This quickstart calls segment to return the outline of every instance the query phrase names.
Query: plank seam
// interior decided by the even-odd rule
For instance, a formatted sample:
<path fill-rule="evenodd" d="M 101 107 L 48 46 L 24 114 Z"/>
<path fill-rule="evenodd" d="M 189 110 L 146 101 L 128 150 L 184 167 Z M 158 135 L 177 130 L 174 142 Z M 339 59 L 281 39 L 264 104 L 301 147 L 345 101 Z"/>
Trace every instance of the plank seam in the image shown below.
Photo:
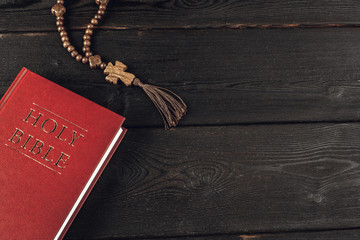
<path fill-rule="evenodd" d="M 201 127 L 224 127 L 245 126 L 255 126 L 276 125 L 296 125 L 317 124 L 330 124 L 328 125 L 335 124 L 349 124 L 360 123 L 360 120 L 338 120 L 340 121 L 333 120 L 329 121 L 325 120 L 323 121 L 280 121 L 258 122 L 252 122 L 236 123 L 214 124 L 192 124 L 186 125 L 188 124 L 179 125 L 175 128 L 172 130 L 174 130 L 182 128 Z M 159 124 L 158 126 L 127 126 L 127 129 L 163 129 L 163 126 Z"/>
<path fill-rule="evenodd" d="M 235 29 L 239 30 L 248 29 L 285 29 L 308 28 L 360 28 L 360 24 L 352 23 L 354 24 L 343 24 L 333 23 L 329 24 L 313 23 L 304 24 L 300 23 L 278 24 L 243 24 L 227 24 L 210 26 L 198 27 L 190 26 L 168 27 L 137 27 L 115 26 L 102 26 L 96 27 L 96 30 L 111 31 L 177 31 L 200 30 L 208 30 Z M 35 30 L 31 30 L 31 31 L 24 29 L 8 31 L 8 30 L 0 30 L 0 34 L 21 33 L 37 33 L 57 32 L 56 28 L 48 28 L 50 29 Z M 83 31 L 86 29 L 86 25 L 82 27 L 70 27 L 69 30 L 72 31 Z"/>
<path fill-rule="evenodd" d="M 319 229 L 308 229 L 286 230 L 275 231 L 245 232 L 247 231 L 239 232 L 218 233 L 210 234 L 200 234 L 178 235 L 157 236 L 127 237 L 114 237 L 96 238 L 92 240 L 126 240 L 130 239 L 134 240 L 157 239 L 163 239 L 165 240 L 169 238 L 175 238 L 179 239 L 193 237 L 191 238 L 200 237 L 215 237 L 228 236 L 232 236 L 236 235 L 242 239 L 246 239 L 253 236 L 260 237 L 275 235 L 285 234 L 308 233 L 317 233 L 328 232 L 343 231 L 360 230 L 360 226 L 358 227 L 341 228 Z M 79 238 L 70 238 L 67 240 L 79 240 Z"/>

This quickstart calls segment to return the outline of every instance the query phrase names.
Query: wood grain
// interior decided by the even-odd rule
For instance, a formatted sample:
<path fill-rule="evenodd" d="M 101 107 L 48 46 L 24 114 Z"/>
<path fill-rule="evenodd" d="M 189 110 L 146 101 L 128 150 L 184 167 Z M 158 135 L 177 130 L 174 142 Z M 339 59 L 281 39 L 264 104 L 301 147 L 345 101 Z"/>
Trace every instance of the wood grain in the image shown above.
<path fill-rule="evenodd" d="M 62 48 L 50 10 L 55 0 L 5 0 L 0 2 L 0 96 L 2 96 L 20 69 L 24 66 L 81 95 L 126 117 L 126 126 L 131 128 L 66 236 L 68 240 L 83 239 L 185 239 L 200 240 L 205 239 L 314 240 L 359 239 L 360 157 L 360 94 L 360 39 L 359 22 L 360 2 L 353 0 L 338 1 L 332 0 L 284 0 L 272 1 L 250 0 L 200 0 L 135 0 L 111 1 L 108 13 L 93 40 L 95 52 L 100 53 L 105 61 L 122 60 L 139 78 L 170 89 L 182 96 L 189 106 L 189 113 L 178 128 L 168 131 L 161 130 L 162 121 L 152 104 L 139 89 L 131 89 L 106 83 L 103 74 L 77 62 Z M 77 47 L 81 47 L 83 30 L 96 10 L 94 0 L 72 1 L 68 0 L 67 28 L 71 30 L 71 39 Z"/>
<path fill-rule="evenodd" d="M 188 237 L 178 237 L 160 238 L 166 240 L 310 240 L 308 239 L 315 240 L 356 240 L 360 238 L 360 229 L 350 229 L 348 230 L 336 230 L 305 232 L 276 233 L 258 234 L 253 234 L 215 235 L 210 236 Z M 150 240 L 155 238 L 142 238 L 142 240 Z M 121 239 L 120 238 L 116 238 L 111 240 Z"/>
<path fill-rule="evenodd" d="M 299 231 L 338 228 L 359 227 L 360 171 L 360 123 L 350 124 L 288 124 L 210 127 L 187 127 L 165 132 L 161 129 L 131 129 L 95 187 L 67 235 L 68 239 L 88 239 L 144 237 L 154 237 L 225 234 L 234 233 L 243 234 L 256 232 Z"/>
<path fill-rule="evenodd" d="M 250 29 L 244 30 L 160 31 L 113 31 L 99 32 L 94 39 L 95 53 L 100 53 L 105 62 L 120 60 L 128 65 L 129 71 L 145 81 L 150 77 L 152 83 L 172 90 L 181 96 L 189 105 L 189 113 L 181 123 L 183 126 L 196 125 L 223 125 L 272 122 L 293 122 L 358 121 L 360 117 L 360 69 L 360 32 L 356 29 L 294 29 L 290 30 L 272 29 Z M 114 111 L 127 117 L 126 127 L 153 126 L 162 126 L 162 121 L 154 106 L 140 89 L 128 88 L 121 85 L 113 86 L 104 80 L 105 76 L 101 71 L 91 70 L 87 66 L 77 62 L 62 48 L 57 33 L 31 33 L 27 34 L 0 34 L 0 50 L 2 54 L 0 76 L 0 94 L 3 95 L 23 65 L 31 70 Z M 73 42 L 81 46 L 81 32 L 72 33 Z"/>
<path fill-rule="evenodd" d="M 336 230 L 305 232 L 300 232 L 278 233 L 252 234 L 243 234 L 223 235 L 219 235 L 191 237 L 178 237 L 160 238 L 166 240 L 310 240 L 308 239 L 315 240 L 355 240 L 359 239 L 360 235 L 360 229 L 352 229 L 338 230 L 334 229 Z M 155 238 L 142 238 L 142 240 L 150 240 Z M 114 238 L 111 240 L 119 240 L 122 238 Z"/>
<path fill-rule="evenodd" d="M 151 0 L 147 1 L 137 0 L 128 0 L 124 1 L 111 1 L 108 12 L 102 28 L 113 29 L 177 29 L 220 28 L 266 27 L 273 25 L 283 27 L 293 27 L 299 24 L 309 26 L 359 25 L 360 3 L 356 0 L 346 0 L 342 1 L 324 0 L 313 1 L 309 0 L 295 0 L 291 1 L 285 0 L 272 1 L 254 0 L 232 0 L 228 1 L 222 0 L 217 1 L 211 0 L 192 1 L 188 0 Z M 39 0 L 35 1 L 23 0 L 5 0 L 0 3 L 2 15 L 0 19 L 0 32 L 27 31 L 53 31 L 54 20 L 49 11 L 56 0 Z M 67 19 L 71 24 L 71 28 L 75 29 L 82 28 L 87 24 L 97 9 L 93 0 L 87 0 L 75 1 L 67 0 L 68 10 Z"/>

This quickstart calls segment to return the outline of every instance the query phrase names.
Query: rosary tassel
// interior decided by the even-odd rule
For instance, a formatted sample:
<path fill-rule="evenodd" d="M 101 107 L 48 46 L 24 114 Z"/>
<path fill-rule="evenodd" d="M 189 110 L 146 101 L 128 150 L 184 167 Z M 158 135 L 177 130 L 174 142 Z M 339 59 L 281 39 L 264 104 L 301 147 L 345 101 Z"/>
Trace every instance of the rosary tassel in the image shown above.
<path fill-rule="evenodd" d="M 187 107 L 183 100 L 177 95 L 171 91 L 167 89 L 148 84 L 142 83 L 139 78 L 135 77 L 135 75 L 126 71 L 128 67 L 123 63 L 119 61 L 116 61 L 114 66 L 110 61 L 103 72 L 107 75 L 105 79 L 109 82 L 114 84 L 118 84 L 118 80 L 120 80 L 127 86 L 136 86 L 142 88 L 155 105 L 161 116 L 164 122 L 165 128 L 167 130 L 177 125 L 182 117 L 186 114 Z"/>
<path fill-rule="evenodd" d="M 142 83 L 139 78 L 135 78 L 132 83 L 132 85 L 142 88 L 144 91 L 152 101 L 158 110 L 164 122 L 165 128 L 167 130 L 171 128 L 176 126 L 181 118 L 186 114 L 187 107 L 184 101 L 177 95 L 171 91 L 167 89 L 160 87 L 148 84 Z"/>

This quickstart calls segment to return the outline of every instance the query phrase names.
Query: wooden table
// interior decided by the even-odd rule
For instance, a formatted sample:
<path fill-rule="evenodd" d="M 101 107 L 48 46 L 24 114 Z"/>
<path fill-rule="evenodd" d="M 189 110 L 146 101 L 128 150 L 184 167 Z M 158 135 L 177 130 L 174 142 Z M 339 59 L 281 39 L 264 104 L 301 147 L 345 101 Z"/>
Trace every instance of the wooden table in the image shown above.
<path fill-rule="evenodd" d="M 129 65 L 129 70 L 141 78 L 170 89 L 182 96 L 189 106 L 189 113 L 178 128 L 164 132 L 161 119 L 153 105 L 140 90 L 106 84 L 102 73 L 74 61 L 62 47 L 50 9 L 55 1 L 6 0 L 0 2 L 0 53 L 1 57 L 0 90 L 1 96 L 23 66 L 89 99 L 126 117 L 127 135 L 68 232 L 65 239 L 184 239 L 257 239 L 261 240 L 316 239 L 360 239 L 360 2 L 353 0 L 293 0 L 262 1 L 258 0 L 201 1 L 185 0 L 114 0 L 109 7 L 108 13 L 94 37 L 93 48 L 107 61 L 121 60 Z M 67 27 L 71 30 L 71 38 L 77 47 L 81 47 L 84 27 L 97 10 L 93 0 L 68 1 Z"/>

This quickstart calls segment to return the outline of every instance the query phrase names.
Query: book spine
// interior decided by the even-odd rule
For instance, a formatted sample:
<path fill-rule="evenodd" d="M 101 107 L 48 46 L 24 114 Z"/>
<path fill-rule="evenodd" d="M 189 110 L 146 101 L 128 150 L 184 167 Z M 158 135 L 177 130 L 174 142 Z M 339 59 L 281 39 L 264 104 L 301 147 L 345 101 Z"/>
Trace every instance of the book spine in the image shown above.
<path fill-rule="evenodd" d="M 114 144 L 108 148 L 109 152 L 106 156 L 105 160 L 101 165 L 100 169 L 99 170 L 91 181 L 89 186 L 85 193 L 81 198 L 79 203 L 75 208 L 73 212 L 69 214 L 69 218 L 64 224 L 54 239 L 55 240 L 59 240 L 63 239 L 71 224 L 74 220 L 80 209 L 89 195 L 91 191 L 101 175 L 111 158 L 122 140 L 127 131 L 127 129 L 120 127 L 120 131 L 122 129 L 120 136 L 113 138 Z"/>
<path fill-rule="evenodd" d="M 28 71 L 28 69 L 24 68 L 22 68 L 22 69 L 13 82 L 10 87 L 5 93 L 5 94 L 0 101 L 0 113 L 1 111 L 10 97 L 17 87 Z"/>

